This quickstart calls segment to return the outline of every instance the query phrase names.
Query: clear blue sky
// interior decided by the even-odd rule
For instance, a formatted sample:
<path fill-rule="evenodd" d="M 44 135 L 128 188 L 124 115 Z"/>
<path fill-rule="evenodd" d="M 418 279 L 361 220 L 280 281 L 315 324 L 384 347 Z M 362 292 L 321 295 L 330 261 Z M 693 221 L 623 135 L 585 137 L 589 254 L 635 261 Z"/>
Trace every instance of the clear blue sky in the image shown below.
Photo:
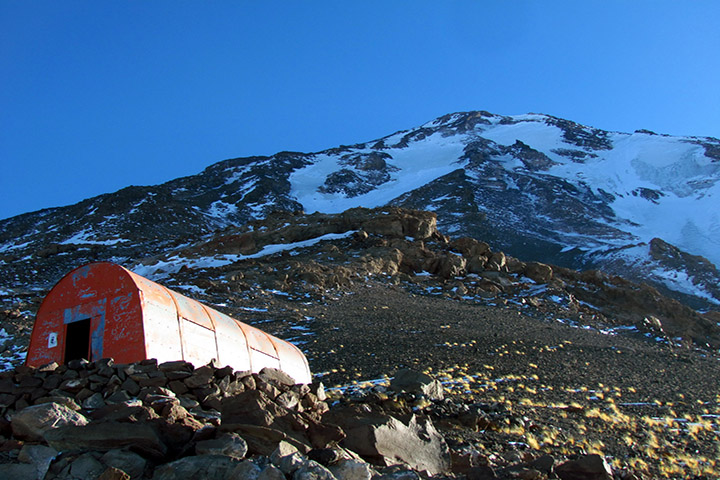
<path fill-rule="evenodd" d="M 38 1 L 0 0 L 0 218 L 48 207 L 65 205 L 130 185 L 149 185 L 198 172 L 222 159 L 291 150 L 308 152 L 374 139 L 454 111 L 485 110 L 499 114 L 546 113 L 608 130 L 627 131 L 644 128 L 661 133 L 720 137 L 720 1 L 576 1 L 371 1 L 351 2 L 195 1 Z"/>

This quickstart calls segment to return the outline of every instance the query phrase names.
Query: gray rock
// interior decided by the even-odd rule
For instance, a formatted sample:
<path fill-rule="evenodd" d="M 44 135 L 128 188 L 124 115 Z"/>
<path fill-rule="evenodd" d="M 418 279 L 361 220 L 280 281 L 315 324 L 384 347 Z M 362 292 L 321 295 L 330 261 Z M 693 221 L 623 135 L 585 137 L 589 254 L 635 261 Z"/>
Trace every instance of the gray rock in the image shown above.
<path fill-rule="evenodd" d="M 349 459 L 342 459 L 335 464 L 330 466 L 329 469 L 338 480 L 370 480 L 373 476 L 374 472 L 372 468 L 368 463 L 361 460 Z"/>
<path fill-rule="evenodd" d="M 34 402 L 36 406 L 37 405 L 47 403 L 56 403 L 64 406 L 71 410 L 80 411 L 81 409 L 80 405 L 73 399 L 75 398 L 60 396 L 53 396 L 51 397 L 43 397 L 38 399 Z"/>
<path fill-rule="evenodd" d="M 467 480 L 495 480 L 498 478 L 493 468 L 484 464 L 479 466 L 475 466 L 470 468 L 466 474 Z"/>
<path fill-rule="evenodd" d="M 97 392 L 92 395 L 84 400 L 82 403 L 82 408 L 88 410 L 92 410 L 100 408 L 106 405 L 105 400 L 104 402 L 103 395 L 99 392 Z"/>
<path fill-rule="evenodd" d="M 158 370 L 165 372 L 176 371 L 191 372 L 194 370 L 194 366 L 190 363 L 185 361 L 180 360 L 178 361 L 170 361 L 164 362 L 158 365 Z"/>
<path fill-rule="evenodd" d="M 217 438 L 201 441 L 197 443 L 195 449 L 197 454 L 202 455 L 223 455 L 238 459 L 244 458 L 248 450 L 247 444 L 241 436 L 235 433 L 226 433 Z"/>
<path fill-rule="evenodd" d="M 83 415 L 62 405 L 55 403 L 45 403 L 28 407 L 16 413 L 13 417 L 11 422 L 14 436 L 20 439 L 32 441 L 39 441 L 43 439 L 43 434 L 52 429 L 69 425 L 85 425 L 89 422 Z"/>
<path fill-rule="evenodd" d="M 309 460 L 309 459 L 296 451 L 296 452 L 279 458 L 275 464 L 284 474 L 289 475 L 293 475 L 296 471 L 304 466 Z"/>
<path fill-rule="evenodd" d="M 34 466 L 37 472 L 37 478 L 44 478 L 54 458 L 58 455 L 58 451 L 50 447 L 40 445 L 24 444 L 18 455 L 18 460 L 25 463 L 28 463 Z"/>
<path fill-rule="evenodd" d="M 381 474 L 374 477 L 374 480 L 421 480 L 420 475 L 416 472 L 407 468 L 407 467 L 400 465 L 396 465 L 384 470 Z"/>
<path fill-rule="evenodd" d="M 118 390 L 107 398 L 105 402 L 112 403 L 123 403 L 128 402 L 131 398 L 127 392 L 123 390 Z"/>
<path fill-rule="evenodd" d="M 346 448 L 355 452 L 372 463 L 383 466 L 402 463 L 417 471 L 426 470 L 431 475 L 447 472 L 450 468 L 450 451 L 444 439 L 429 419 L 419 420 L 414 414 L 406 424 L 391 416 L 385 415 L 358 415 L 344 409 L 332 410 L 329 421 L 340 426 L 348 434 L 343 443 Z"/>
<path fill-rule="evenodd" d="M 249 452 L 256 454 L 267 456 L 271 455 L 275 450 L 279 442 L 280 442 L 288 437 L 283 431 L 275 429 L 253 425 L 241 424 L 224 424 L 222 428 L 226 428 L 230 431 L 240 434 L 247 443 Z"/>
<path fill-rule="evenodd" d="M 495 252 L 490 258 L 486 265 L 485 269 L 492 271 L 501 271 L 506 265 L 506 258 L 504 252 Z"/>
<path fill-rule="evenodd" d="M 564 463 L 555 468 L 555 472 L 558 477 L 563 480 L 613 480 L 613 475 L 612 470 L 603 457 L 597 454 L 583 455 L 576 459 Z"/>
<path fill-rule="evenodd" d="M 311 387 L 311 393 L 312 393 L 316 396 L 318 401 L 323 401 L 327 400 L 327 396 L 325 390 L 324 384 L 321 382 L 316 383 L 318 384 L 313 384 Z"/>
<path fill-rule="evenodd" d="M 546 454 L 539 457 L 528 464 L 528 466 L 533 468 L 544 473 L 549 474 L 552 470 L 555 460 L 552 456 Z"/>
<path fill-rule="evenodd" d="M 107 469 L 104 465 L 90 453 L 85 453 L 80 456 L 70 464 L 70 473 L 73 478 L 84 479 L 95 479 L 103 473 Z"/>
<path fill-rule="evenodd" d="M 7 479 L 30 479 L 37 478 L 37 471 L 34 465 L 26 464 L 10 463 L 12 464 L 0 464 L 0 478 Z"/>
<path fill-rule="evenodd" d="M 240 463 L 240 461 L 226 456 L 212 455 L 199 455 L 182 458 L 178 460 L 158 467 L 153 474 L 152 480 L 177 480 L 200 479 L 208 479 L 219 480 L 230 479 L 232 473 Z"/>
<path fill-rule="evenodd" d="M 390 388 L 396 391 L 405 391 L 411 393 L 426 395 L 430 400 L 442 400 L 444 397 L 444 390 L 442 384 L 437 380 L 426 374 L 409 369 L 401 369 L 395 375 L 390 384 Z"/>
<path fill-rule="evenodd" d="M 300 400 L 298 393 L 291 391 L 287 391 L 278 396 L 275 400 L 278 404 L 288 409 L 293 409 L 299 404 Z"/>
<path fill-rule="evenodd" d="M 137 479 L 141 478 L 148 462 L 141 456 L 133 452 L 126 450 L 114 449 L 107 452 L 102 456 L 101 460 L 106 466 L 115 468 L 121 470 L 129 475 L 133 479 Z"/>
<path fill-rule="evenodd" d="M 194 370 L 191 376 L 184 379 L 183 381 L 187 387 L 192 389 L 197 388 L 208 385 L 214 377 L 214 370 L 212 366 L 206 365 Z"/>
<path fill-rule="evenodd" d="M 280 469 L 272 465 L 269 465 L 263 469 L 259 476 L 257 480 L 286 480 L 285 476 Z"/>
<path fill-rule="evenodd" d="M 265 367 L 260 371 L 259 375 L 263 380 L 278 384 L 278 385 L 291 386 L 295 385 L 297 383 L 293 377 L 286 373 L 278 369 Z"/>
<path fill-rule="evenodd" d="M 249 460 L 245 460 L 236 466 L 232 472 L 229 478 L 235 479 L 252 480 L 257 480 L 263 470 L 258 465 L 253 462 Z"/>
<path fill-rule="evenodd" d="M 294 472 L 293 476 L 293 480 L 336 480 L 336 478 L 329 469 L 314 461 L 310 460 Z"/>
<path fill-rule="evenodd" d="M 166 453 L 167 448 L 153 428 L 149 424 L 116 422 L 90 423 L 84 426 L 67 426 L 47 431 L 44 436 L 49 445 L 59 451 L 70 450 L 97 450 L 102 451 L 132 447 L 150 456 L 161 457 Z"/>
<path fill-rule="evenodd" d="M 525 269 L 525 275 L 537 283 L 542 284 L 548 283 L 552 279 L 553 273 L 552 268 L 548 265 L 542 263 L 536 262 L 527 262 Z"/>

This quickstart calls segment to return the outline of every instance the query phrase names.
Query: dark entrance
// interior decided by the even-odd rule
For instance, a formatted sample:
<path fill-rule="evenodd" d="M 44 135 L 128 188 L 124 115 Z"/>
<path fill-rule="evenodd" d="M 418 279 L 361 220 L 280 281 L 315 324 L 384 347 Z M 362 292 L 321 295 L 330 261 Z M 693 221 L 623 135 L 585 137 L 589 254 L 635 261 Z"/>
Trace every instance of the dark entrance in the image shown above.
<path fill-rule="evenodd" d="M 65 349 L 64 362 L 66 363 L 75 359 L 85 359 L 90 360 L 90 327 L 91 319 L 86 319 L 66 324 L 65 343 Z"/>

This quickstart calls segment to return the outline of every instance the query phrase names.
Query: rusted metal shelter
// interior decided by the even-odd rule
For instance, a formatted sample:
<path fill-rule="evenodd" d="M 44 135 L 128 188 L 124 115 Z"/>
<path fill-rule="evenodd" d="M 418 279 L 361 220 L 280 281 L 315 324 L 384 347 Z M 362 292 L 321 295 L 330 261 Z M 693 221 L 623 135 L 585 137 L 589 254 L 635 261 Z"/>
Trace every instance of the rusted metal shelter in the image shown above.
<path fill-rule="evenodd" d="M 65 363 L 73 359 L 85 358 L 91 361 L 111 357 L 118 363 L 129 363 L 154 357 L 158 362 L 184 360 L 199 366 L 214 360 L 218 365 L 229 365 L 238 370 L 260 371 L 264 367 L 278 368 L 289 374 L 299 383 L 311 383 L 311 375 L 307 359 L 297 347 L 228 316 L 112 263 L 93 263 L 75 269 L 60 280 L 47 295 L 39 308 L 32 333 L 26 364 L 36 367 L 52 362 Z"/>

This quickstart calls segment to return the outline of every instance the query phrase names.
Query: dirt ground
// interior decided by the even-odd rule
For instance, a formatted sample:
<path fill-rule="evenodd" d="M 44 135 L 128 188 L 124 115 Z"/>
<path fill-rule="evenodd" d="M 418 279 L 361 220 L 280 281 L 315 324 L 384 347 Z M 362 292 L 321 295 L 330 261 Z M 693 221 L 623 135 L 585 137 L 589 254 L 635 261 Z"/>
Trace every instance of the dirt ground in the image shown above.
<path fill-rule="evenodd" d="M 286 306 L 298 321 L 293 328 L 303 333 L 303 345 L 313 370 L 328 387 L 364 385 L 392 375 L 400 368 L 409 367 L 432 374 L 443 382 L 452 401 L 494 412 L 490 425 L 469 429 L 452 421 L 438 420 L 449 441 L 497 456 L 513 453 L 567 455 L 595 452 L 614 458 L 616 468 L 645 472 L 645 478 L 714 478 L 720 446 L 717 440 L 720 429 L 720 360 L 705 353 L 671 347 L 639 333 L 614 335 L 525 316 L 515 308 L 477 304 L 455 299 L 414 295 L 401 287 L 368 283 L 327 302 Z M 283 336 L 280 324 L 265 326 Z"/>

